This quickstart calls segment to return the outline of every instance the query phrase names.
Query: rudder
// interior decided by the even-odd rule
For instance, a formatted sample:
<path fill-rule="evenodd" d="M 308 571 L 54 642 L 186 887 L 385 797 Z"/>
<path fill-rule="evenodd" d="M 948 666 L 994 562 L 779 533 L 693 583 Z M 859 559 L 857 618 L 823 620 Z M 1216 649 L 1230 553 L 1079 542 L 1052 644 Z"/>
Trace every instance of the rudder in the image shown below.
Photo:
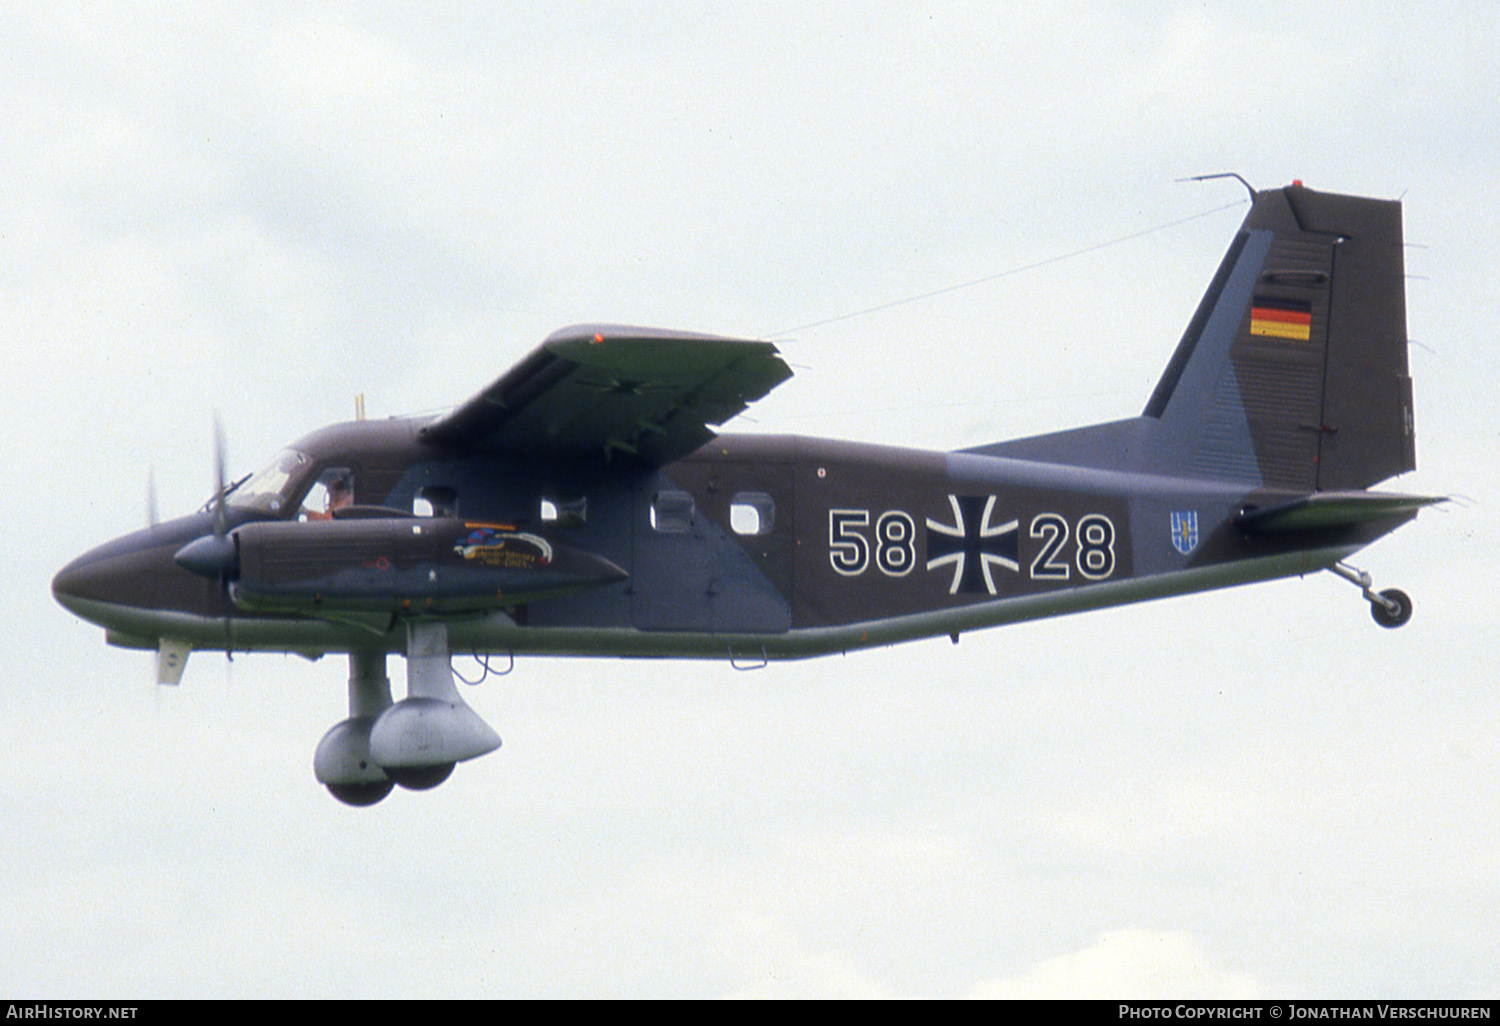
<path fill-rule="evenodd" d="M 1402 216 L 1399 202 L 1320 194 L 1296 188 L 1289 198 L 1306 231 L 1339 234 L 1331 292 L 1320 454 L 1317 487 L 1321 490 L 1359 489 L 1416 468 L 1412 387 L 1409 374 Z"/>

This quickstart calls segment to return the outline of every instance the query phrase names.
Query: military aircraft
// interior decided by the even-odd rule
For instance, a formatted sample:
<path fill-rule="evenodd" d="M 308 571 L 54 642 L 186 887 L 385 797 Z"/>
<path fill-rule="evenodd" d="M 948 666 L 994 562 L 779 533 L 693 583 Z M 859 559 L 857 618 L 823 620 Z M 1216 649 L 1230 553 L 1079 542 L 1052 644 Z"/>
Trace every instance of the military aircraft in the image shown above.
<path fill-rule="evenodd" d="M 344 803 L 379 802 L 397 784 L 420 790 L 444 781 L 456 763 L 493 751 L 501 740 L 457 694 L 449 654 L 682 657 L 755 663 L 828 654 L 1174 595 L 1330 570 L 1358 586 L 1380 626 L 1406 624 L 1413 603 L 1343 561 L 1440 499 L 1367 490 L 1415 466 L 1400 203 L 1317 192 L 1297 184 L 1259 192 L 1140 417 L 957 451 L 933 452 L 805 437 L 716 434 L 713 430 L 792 375 L 771 342 L 611 325 L 566 327 L 473 397 L 444 415 L 334 424 L 295 442 L 258 473 L 224 487 L 199 512 L 126 535 L 81 556 L 55 576 L 53 594 L 69 611 L 104 628 L 109 644 L 156 651 L 159 681 L 176 684 L 192 649 L 349 654 L 349 716 L 326 733 L 314 754 L 315 777 Z M 407 698 L 393 702 L 385 661 L 392 652 L 407 657 Z"/>

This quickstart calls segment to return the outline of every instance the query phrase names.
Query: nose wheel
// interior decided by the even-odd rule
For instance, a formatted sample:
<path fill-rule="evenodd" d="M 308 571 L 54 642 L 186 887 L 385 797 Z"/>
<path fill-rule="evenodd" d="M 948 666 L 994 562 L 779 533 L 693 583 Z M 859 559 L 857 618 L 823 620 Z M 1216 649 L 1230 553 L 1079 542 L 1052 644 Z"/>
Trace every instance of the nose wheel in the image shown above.
<path fill-rule="evenodd" d="M 1370 604 L 1372 617 L 1380 627 L 1391 629 L 1403 626 L 1410 620 L 1413 610 L 1413 603 L 1409 595 L 1398 589 L 1387 589 L 1375 593 L 1369 573 L 1337 562 L 1329 569 L 1338 576 L 1361 588 L 1363 596 Z"/>

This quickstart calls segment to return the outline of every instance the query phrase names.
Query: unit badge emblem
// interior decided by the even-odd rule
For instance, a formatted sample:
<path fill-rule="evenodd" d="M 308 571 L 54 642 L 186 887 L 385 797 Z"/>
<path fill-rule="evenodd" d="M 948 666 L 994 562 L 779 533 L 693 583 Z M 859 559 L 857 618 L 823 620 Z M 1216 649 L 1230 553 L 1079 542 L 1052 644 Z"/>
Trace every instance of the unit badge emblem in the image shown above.
<path fill-rule="evenodd" d="M 1199 538 L 1197 511 L 1177 511 L 1170 514 L 1171 539 L 1174 548 L 1183 555 L 1189 555 L 1196 548 Z"/>

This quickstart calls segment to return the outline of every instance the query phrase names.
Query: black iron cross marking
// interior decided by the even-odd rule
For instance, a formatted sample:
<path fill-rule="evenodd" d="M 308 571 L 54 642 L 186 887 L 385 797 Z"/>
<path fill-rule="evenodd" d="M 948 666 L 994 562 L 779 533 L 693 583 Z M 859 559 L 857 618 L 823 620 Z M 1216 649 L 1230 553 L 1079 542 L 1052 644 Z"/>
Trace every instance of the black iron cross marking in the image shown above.
<path fill-rule="evenodd" d="M 998 594 L 990 568 L 997 564 L 1018 573 L 1018 520 L 1013 520 L 997 526 L 990 523 L 995 504 L 995 496 L 950 496 L 949 500 L 955 518 L 953 524 L 946 524 L 927 518 L 927 570 L 951 565 L 954 569 L 950 594 L 987 592 L 991 595 Z"/>

